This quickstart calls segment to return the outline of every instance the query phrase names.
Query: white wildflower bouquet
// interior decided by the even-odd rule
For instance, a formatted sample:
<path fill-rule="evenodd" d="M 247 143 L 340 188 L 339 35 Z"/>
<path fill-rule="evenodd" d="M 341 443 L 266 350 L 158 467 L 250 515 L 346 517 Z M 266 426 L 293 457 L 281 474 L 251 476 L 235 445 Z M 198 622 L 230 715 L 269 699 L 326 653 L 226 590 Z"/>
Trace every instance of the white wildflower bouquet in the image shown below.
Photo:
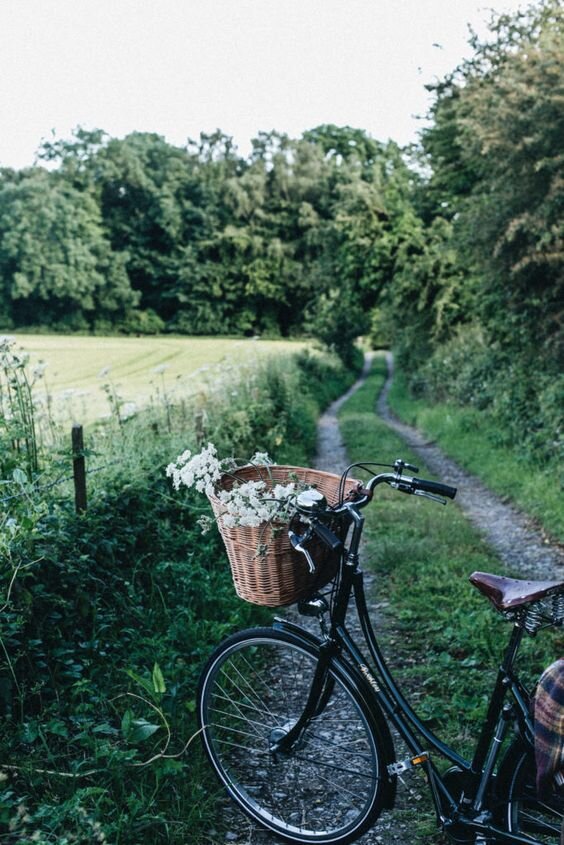
<path fill-rule="evenodd" d="M 340 476 L 310 468 L 276 465 L 265 452 L 258 452 L 242 467 L 232 458 L 220 459 L 213 443 L 209 444 L 194 456 L 188 449 L 166 468 L 176 489 L 183 487 L 192 488 L 208 497 L 225 546 L 236 591 L 242 599 L 256 604 L 274 607 L 290 604 L 328 583 L 337 571 L 338 555 L 315 537 L 307 546 L 317 566 L 312 573 L 303 556 L 292 547 L 287 528 L 295 512 L 297 496 L 306 489 L 318 489 L 331 504 L 338 500 Z M 199 521 L 204 531 L 213 523 L 210 517 L 202 517 Z M 347 486 L 357 483 L 348 479 Z"/>
<path fill-rule="evenodd" d="M 237 477 L 238 463 L 232 458 L 218 459 L 216 446 L 210 443 L 198 453 L 194 455 L 188 449 L 167 467 L 167 475 L 172 478 L 175 489 L 182 487 L 193 488 L 209 497 L 215 497 L 220 503 L 222 512 L 221 521 L 226 528 L 243 527 L 256 528 L 266 523 L 287 523 L 293 513 L 297 495 L 306 487 L 300 484 L 297 477 L 287 483 L 275 483 L 269 468 L 275 465 L 266 452 L 255 452 L 246 465 L 257 468 L 258 479 L 245 480 Z M 199 521 L 204 531 L 209 526 L 209 521 L 205 517 Z M 222 485 L 226 478 L 229 482 L 229 486 Z"/>

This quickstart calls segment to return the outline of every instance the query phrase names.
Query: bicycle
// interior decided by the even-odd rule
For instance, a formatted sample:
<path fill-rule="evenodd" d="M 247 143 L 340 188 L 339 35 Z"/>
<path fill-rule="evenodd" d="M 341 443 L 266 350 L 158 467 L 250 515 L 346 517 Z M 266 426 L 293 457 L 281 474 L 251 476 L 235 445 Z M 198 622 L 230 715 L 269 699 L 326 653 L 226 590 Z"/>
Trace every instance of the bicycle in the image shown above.
<path fill-rule="evenodd" d="M 403 493 L 431 498 L 444 504 L 456 495 L 455 487 L 405 474 L 419 470 L 399 459 L 391 466 L 371 463 L 351 465 L 341 479 L 341 492 L 346 476 L 355 466 L 368 470 L 372 478 L 330 508 L 319 491 L 307 491 L 298 496 L 297 509 L 302 535 L 290 530 L 291 543 L 315 566 L 306 544 L 316 536 L 341 557 L 338 575 L 326 594 L 315 594 L 299 603 L 299 613 L 319 619 L 319 637 L 286 619 L 276 617 L 271 627 L 248 629 L 228 637 L 212 655 L 201 676 L 197 700 L 198 715 L 205 752 L 229 795 L 251 819 L 286 842 L 319 845 L 347 845 L 369 829 L 384 809 L 393 809 L 398 775 L 420 766 L 427 778 L 440 828 L 456 843 L 556 843 L 560 836 L 564 805 L 556 787 L 549 797 L 540 801 L 535 792 L 534 737 L 530 693 L 514 671 L 515 657 L 525 632 L 533 635 L 541 628 L 564 623 L 564 582 L 511 579 L 477 572 L 469 579 L 513 625 L 472 758 L 467 759 L 439 739 L 418 717 L 397 684 L 383 656 L 369 616 L 359 560 L 359 547 L 364 521 L 361 511 L 371 500 L 377 485 L 385 484 Z M 347 610 L 354 596 L 368 661 L 346 627 Z M 390 724 L 408 747 L 408 759 L 397 761 Z M 450 767 L 441 773 L 434 756 L 448 760 Z M 336 518 L 341 521 L 343 531 L 333 530 Z M 513 724 L 513 738 L 505 741 Z M 374 472 L 381 467 L 392 472 Z"/>

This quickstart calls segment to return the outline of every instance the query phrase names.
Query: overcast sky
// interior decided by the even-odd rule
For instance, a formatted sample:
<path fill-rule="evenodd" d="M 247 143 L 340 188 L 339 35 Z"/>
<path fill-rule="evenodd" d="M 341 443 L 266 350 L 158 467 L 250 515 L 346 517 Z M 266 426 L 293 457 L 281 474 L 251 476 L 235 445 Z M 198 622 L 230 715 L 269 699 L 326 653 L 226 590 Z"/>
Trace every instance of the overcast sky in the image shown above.
<path fill-rule="evenodd" d="M 111 136 L 122 136 L 133 130 L 155 131 L 176 145 L 218 128 L 233 136 L 242 154 L 248 154 L 250 139 L 260 130 L 278 129 L 294 137 L 323 122 L 364 128 L 377 139 L 393 138 L 402 145 L 415 140 L 429 101 L 424 85 L 451 70 L 467 54 L 468 22 L 482 32 L 491 7 L 499 11 L 519 8 L 518 0 L 337 0 L 0 0 L 0 165 L 18 168 L 32 164 L 39 142 L 54 130 L 58 137 L 68 137 L 74 126 L 105 129 Z"/>

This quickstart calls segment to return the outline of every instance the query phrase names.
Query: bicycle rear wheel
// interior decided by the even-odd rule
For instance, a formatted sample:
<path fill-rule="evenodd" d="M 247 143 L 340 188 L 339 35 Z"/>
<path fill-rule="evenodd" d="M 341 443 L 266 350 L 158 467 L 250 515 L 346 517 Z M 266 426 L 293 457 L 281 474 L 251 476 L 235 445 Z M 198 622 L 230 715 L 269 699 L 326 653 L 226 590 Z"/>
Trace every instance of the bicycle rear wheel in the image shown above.
<path fill-rule="evenodd" d="M 323 695 L 323 710 L 313 718 L 293 748 L 287 752 L 274 754 L 270 750 L 273 742 L 294 725 L 302 713 L 309 694 L 319 652 L 316 647 L 292 634 L 267 628 L 244 631 L 226 640 L 211 658 L 202 675 L 198 696 L 198 711 L 204 746 L 213 767 L 229 793 L 243 811 L 260 824 L 289 842 L 343 845 L 354 840 L 374 822 L 381 810 L 387 773 L 371 715 L 357 690 L 347 668 L 337 660 L 331 662 L 330 677 Z"/>
<path fill-rule="evenodd" d="M 544 845 L 557 845 L 560 841 L 561 831 L 564 818 L 564 800 L 556 791 L 540 800 L 536 793 L 536 769 L 533 750 L 524 746 L 520 741 L 515 741 L 508 751 L 502 767 L 507 774 L 504 778 L 506 792 L 504 803 L 504 820 L 510 832 L 524 834 Z"/>

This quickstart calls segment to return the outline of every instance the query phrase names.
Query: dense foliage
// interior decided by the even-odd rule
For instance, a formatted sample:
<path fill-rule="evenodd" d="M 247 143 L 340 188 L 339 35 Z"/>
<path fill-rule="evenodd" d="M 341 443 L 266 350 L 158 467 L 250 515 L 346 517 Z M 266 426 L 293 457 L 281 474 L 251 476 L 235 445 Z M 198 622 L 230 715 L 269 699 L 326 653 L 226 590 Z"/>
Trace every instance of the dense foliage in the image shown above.
<path fill-rule="evenodd" d="M 564 281 L 564 193 L 562 143 L 564 132 L 563 90 L 564 18 L 560 4 L 548 0 L 516 16 L 503 16 L 493 21 L 487 41 L 473 40 L 474 56 L 436 86 L 432 126 L 423 133 L 423 161 L 429 169 L 413 205 L 418 215 L 398 254 L 393 280 L 382 295 L 378 327 L 384 320 L 414 389 L 431 400 L 448 400 L 473 406 L 493 416 L 508 445 L 517 445 L 536 460 L 549 461 L 558 456 L 562 445 L 563 346 L 562 307 Z"/>
<path fill-rule="evenodd" d="M 194 334 L 237 334 L 262 332 L 287 336 L 315 327 L 321 309 L 319 334 L 340 341 L 341 331 L 328 330 L 326 313 L 348 320 L 343 347 L 366 328 L 366 312 L 374 305 L 378 290 L 392 277 L 396 221 L 411 177 L 395 145 L 381 145 L 359 130 L 324 125 L 297 140 L 275 133 L 260 133 L 247 160 L 238 156 L 229 139 L 219 132 L 181 150 L 154 134 L 134 133 L 121 140 L 78 129 L 72 140 L 45 143 L 40 157 L 58 168 L 48 171 L 40 167 L 17 173 L 5 169 L 0 175 L 0 310 L 5 328 L 38 324 L 55 328 L 103 330 L 108 327 L 133 332 L 171 331 Z"/>
<path fill-rule="evenodd" d="M 43 450 L 33 403 L 33 375 L 5 346 L 0 357 L 0 400 L 6 412 L 0 430 L 1 477 L 0 522 L 1 667 L 0 690 L 2 769 L 0 773 L 0 834 L 7 842 L 116 843 L 200 842 L 216 797 L 201 769 L 197 742 L 184 750 L 194 731 L 194 686 L 205 656 L 229 629 L 262 619 L 265 613 L 237 599 L 217 530 L 202 536 L 197 519 L 210 511 L 200 495 L 175 493 L 164 468 L 182 450 L 212 440 L 225 455 L 248 456 L 260 448 L 281 461 L 304 465 L 315 446 L 317 412 L 350 384 L 351 377 L 336 358 L 305 353 L 273 359 L 237 372 L 226 363 L 211 372 L 199 399 L 153 406 L 146 414 L 125 421 L 117 416 L 87 439 L 89 509 L 77 516 L 69 483 L 70 455 L 57 440 Z"/>

